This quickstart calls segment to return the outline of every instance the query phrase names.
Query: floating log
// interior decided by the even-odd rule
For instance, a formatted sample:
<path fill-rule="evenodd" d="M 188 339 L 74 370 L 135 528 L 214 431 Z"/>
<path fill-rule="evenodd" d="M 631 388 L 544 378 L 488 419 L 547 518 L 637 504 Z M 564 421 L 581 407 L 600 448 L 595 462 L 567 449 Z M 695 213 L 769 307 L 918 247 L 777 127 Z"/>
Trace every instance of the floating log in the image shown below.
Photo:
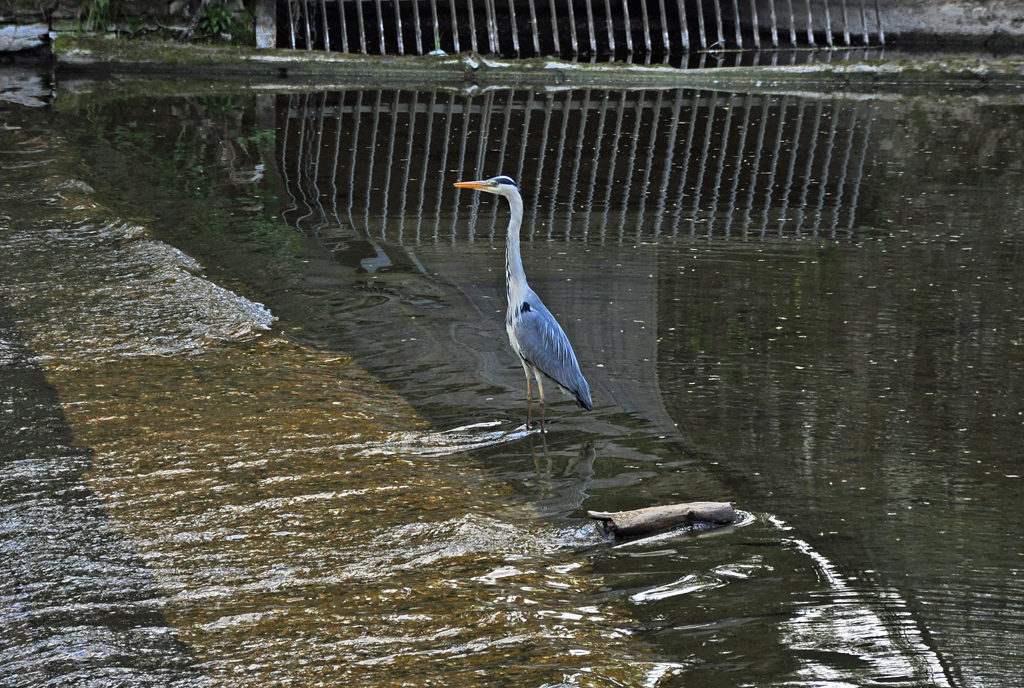
<path fill-rule="evenodd" d="M 733 523 L 737 520 L 736 513 L 729 502 L 695 502 L 645 508 L 636 510 L 616 512 L 606 512 L 588 511 L 590 518 L 601 521 L 603 529 L 619 538 L 653 533 L 699 522 L 703 522 L 721 525 Z"/>

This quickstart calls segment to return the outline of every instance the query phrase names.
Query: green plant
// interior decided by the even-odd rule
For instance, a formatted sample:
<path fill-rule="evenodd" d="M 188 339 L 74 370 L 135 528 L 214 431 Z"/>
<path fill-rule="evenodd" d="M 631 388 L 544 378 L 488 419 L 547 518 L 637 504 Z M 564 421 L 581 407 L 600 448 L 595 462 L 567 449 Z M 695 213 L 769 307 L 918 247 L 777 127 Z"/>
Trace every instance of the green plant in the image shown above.
<path fill-rule="evenodd" d="M 200 30 L 206 33 L 215 35 L 226 32 L 230 30 L 234 21 L 232 8 L 225 1 L 220 3 L 207 5 L 203 15 L 199 22 L 198 26 Z"/>
<path fill-rule="evenodd" d="M 113 19 L 115 12 L 115 0 L 90 0 L 85 9 L 85 17 L 84 28 L 91 31 L 105 31 Z"/>

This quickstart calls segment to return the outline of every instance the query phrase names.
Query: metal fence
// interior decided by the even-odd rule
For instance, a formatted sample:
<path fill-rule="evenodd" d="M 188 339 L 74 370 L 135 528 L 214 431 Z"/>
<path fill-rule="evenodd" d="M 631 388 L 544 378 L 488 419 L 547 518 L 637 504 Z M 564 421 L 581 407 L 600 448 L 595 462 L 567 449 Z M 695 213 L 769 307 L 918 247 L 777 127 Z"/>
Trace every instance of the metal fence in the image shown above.
<path fill-rule="evenodd" d="M 282 179 L 293 201 L 284 218 L 311 236 L 362 237 L 397 243 L 503 240 L 506 219 L 496 204 L 458 194 L 450 182 L 507 173 L 519 181 L 526 200 L 524 239 L 639 241 L 678 236 L 745 237 L 820 235 L 849 238 L 856 230 L 862 176 L 869 147 L 872 104 L 855 101 L 769 95 L 739 95 L 710 92 L 577 90 L 560 92 L 495 91 L 477 95 L 414 91 L 355 90 L 279 97 L 279 148 Z"/>
<path fill-rule="evenodd" d="M 846 47 L 884 44 L 885 40 L 878 0 L 284 0 L 278 7 L 278 44 L 284 47 L 370 54 L 407 55 L 471 50 L 484 54 L 514 57 L 549 55 L 600 58 L 639 55 L 665 56 L 700 50 L 731 49 L 773 50 L 802 47 Z"/>

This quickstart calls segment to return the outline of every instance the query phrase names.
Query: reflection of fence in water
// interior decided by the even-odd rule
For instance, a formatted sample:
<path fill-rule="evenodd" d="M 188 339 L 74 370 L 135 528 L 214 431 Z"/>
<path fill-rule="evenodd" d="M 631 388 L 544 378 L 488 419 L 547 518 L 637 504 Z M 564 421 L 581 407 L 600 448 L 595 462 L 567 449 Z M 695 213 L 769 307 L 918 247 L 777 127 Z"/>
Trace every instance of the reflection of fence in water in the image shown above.
<path fill-rule="evenodd" d="M 580 90 L 550 93 L 499 91 L 472 96 L 438 92 L 372 90 L 286 96 L 280 148 L 285 181 L 295 203 L 284 217 L 309 233 L 352 230 L 388 241 L 407 242 L 455 240 L 471 212 L 467 239 L 501 235 L 506 223 L 496 204 L 482 205 L 480 198 L 456 192 L 450 182 L 504 173 L 520 181 L 526 202 L 525 236 L 636 241 L 678 235 L 747 236 L 818 234 L 845 236 L 855 227 L 860 184 L 869 138 L 871 105 L 848 101 L 769 95 L 740 95 L 686 91 L 630 91 Z"/>

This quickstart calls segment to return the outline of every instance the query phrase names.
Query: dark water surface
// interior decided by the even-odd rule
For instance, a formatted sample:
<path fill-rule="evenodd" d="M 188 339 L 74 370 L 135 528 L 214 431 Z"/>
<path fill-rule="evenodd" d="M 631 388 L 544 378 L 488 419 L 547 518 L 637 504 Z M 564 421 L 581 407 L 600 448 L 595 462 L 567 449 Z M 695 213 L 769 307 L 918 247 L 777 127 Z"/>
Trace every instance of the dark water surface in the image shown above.
<path fill-rule="evenodd" d="M 63 99 L 42 108 L 0 104 L 0 247 L 0 358 L 4 377 L 0 677 L 2 685 L 288 685 L 1009 686 L 1024 674 L 1024 455 L 1024 232 L 1024 105 L 1012 96 L 885 98 L 685 91 L 427 92 L 395 89 L 230 97 Z M 455 180 L 500 174 L 516 177 L 526 198 L 523 253 L 528 276 L 569 334 L 595 397 L 591 414 L 554 395 L 546 437 L 523 428 L 525 384 L 503 329 L 505 203 L 450 187 Z M 745 516 L 737 527 L 679 532 L 628 543 L 608 542 L 585 513 L 696 500 L 730 500 Z"/>

